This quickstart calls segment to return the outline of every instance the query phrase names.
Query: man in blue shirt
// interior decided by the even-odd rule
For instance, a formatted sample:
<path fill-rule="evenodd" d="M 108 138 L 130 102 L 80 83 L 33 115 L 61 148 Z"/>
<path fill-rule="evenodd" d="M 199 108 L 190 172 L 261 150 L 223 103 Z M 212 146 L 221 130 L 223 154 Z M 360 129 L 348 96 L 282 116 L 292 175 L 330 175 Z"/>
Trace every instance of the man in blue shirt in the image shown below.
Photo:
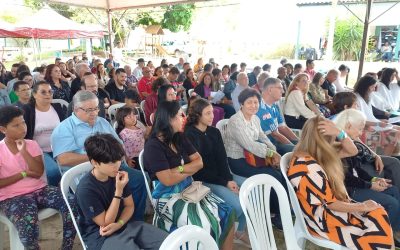
<path fill-rule="evenodd" d="M 257 113 L 257 115 L 260 119 L 262 130 L 267 134 L 271 141 L 276 147 L 279 154 L 283 155 L 288 152 L 292 152 L 294 147 L 298 140 L 298 138 L 292 131 L 285 123 L 279 107 L 277 103 L 281 98 L 284 89 L 280 80 L 276 78 L 267 78 L 264 83 L 262 89 L 262 97 L 260 107 Z"/>
<path fill-rule="evenodd" d="M 63 172 L 74 166 L 80 164 L 89 160 L 84 149 L 84 141 L 90 136 L 96 133 L 107 133 L 112 134 L 122 145 L 122 142 L 108 121 L 98 116 L 99 106 L 99 100 L 95 94 L 86 90 L 81 90 L 73 97 L 74 109 L 73 114 L 58 125 L 54 130 L 51 137 L 51 143 L 53 151 L 53 156 L 57 161 Z M 147 195 L 143 177 L 140 171 L 128 167 L 125 162 L 121 164 L 121 170 L 128 172 L 129 180 L 129 186 L 134 196 L 135 208 L 135 212 L 133 216 L 134 220 L 143 220 Z"/>

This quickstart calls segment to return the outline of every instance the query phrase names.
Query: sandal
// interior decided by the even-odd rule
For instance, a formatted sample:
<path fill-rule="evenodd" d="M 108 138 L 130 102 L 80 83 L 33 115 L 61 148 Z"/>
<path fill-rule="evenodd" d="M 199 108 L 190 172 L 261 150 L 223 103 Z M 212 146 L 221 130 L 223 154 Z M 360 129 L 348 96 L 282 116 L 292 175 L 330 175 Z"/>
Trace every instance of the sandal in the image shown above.
<path fill-rule="evenodd" d="M 246 231 L 240 232 L 236 231 L 234 235 L 234 241 L 232 241 L 236 244 L 239 244 L 243 246 L 247 247 L 251 249 L 251 247 L 248 235 L 247 235 Z M 248 241 L 248 242 L 245 241 L 249 240 Z"/>

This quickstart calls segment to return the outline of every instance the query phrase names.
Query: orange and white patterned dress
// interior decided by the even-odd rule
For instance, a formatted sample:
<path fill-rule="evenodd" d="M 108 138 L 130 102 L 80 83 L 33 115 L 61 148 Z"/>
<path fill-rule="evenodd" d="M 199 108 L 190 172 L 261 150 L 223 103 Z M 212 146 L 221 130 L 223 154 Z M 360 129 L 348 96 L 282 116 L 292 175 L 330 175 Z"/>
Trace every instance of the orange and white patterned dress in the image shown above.
<path fill-rule="evenodd" d="M 392 231 L 386 211 L 382 208 L 366 213 L 349 213 L 330 210 L 327 206 L 328 204 L 336 201 L 336 198 L 332 191 L 325 173 L 321 166 L 310 156 L 295 157 L 291 160 L 288 172 L 288 177 L 295 190 L 304 215 L 305 221 L 309 231 L 313 235 L 328 239 L 350 249 L 358 249 L 362 250 L 375 249 L 391 249 L 393 241 L 392 235 Z"/>

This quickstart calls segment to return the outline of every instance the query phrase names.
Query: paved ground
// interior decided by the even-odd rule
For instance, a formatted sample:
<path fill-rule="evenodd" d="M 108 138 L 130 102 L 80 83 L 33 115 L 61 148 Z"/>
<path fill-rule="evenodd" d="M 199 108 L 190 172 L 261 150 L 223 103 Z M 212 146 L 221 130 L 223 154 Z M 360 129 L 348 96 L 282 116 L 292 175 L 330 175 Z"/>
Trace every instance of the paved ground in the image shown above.
<path fill-rule="evenodd" d="M 42 237 L 40 243 L 42 250 L 56 250 L 60 249 L 62 238 L 62 232 L 61 219 L 58 214 L 44 221 L 41 225 L 42 233 Z M 284 242 L 283 233 L 275 231 L 276 242 L 278 247 L 276 249 L 282 250 L 286 249 Z M 4 249 L 9 250 L 9 244 L 8 231 L 6 231 L 4 236 L 5 242 Z M 80 242 L 78 237 L 76 237 L 74 246 L 73 250 L 78 250 L 82 249 Z M 309 243 L 305 249 L 312 250 L 316 250 L 323 249 L 314 246 Z M 247 250 L 249 249 L 235 243 L 234 250 Z M 152 220 L 148 217 L 148 221 Z"/>

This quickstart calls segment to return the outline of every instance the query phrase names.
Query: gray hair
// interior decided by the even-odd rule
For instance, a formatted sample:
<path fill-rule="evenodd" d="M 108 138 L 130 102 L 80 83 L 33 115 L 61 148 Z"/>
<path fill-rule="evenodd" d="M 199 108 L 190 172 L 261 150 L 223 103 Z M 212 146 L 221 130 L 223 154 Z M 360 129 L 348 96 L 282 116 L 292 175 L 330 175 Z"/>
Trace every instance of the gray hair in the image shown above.
<path fill-rule="evenodd" d="M 267 79 L 269 77 L 269 73 L 267 71 L 263 71 L 258 75 L 257 79 L 257 83 L 261 81 L 264 82 L 266 78 Z"/>
<path fill-rule="evenodd" d="M 282 81 L 276 78 L 271 77 L 267 78 L 264 82 L 262 86 L 262 91 L 266 91 L 268 87 L 278 83 L 282 83 L 280 82 Z"/>
<path fill-rule="evenodd" d="M 73 103 L 74 109 L 76 109 L 82 106 L 82 103 L 87 102 L 85 101 L 97 100 L 98 103 L 98 98 L 95 94 L 90 91 L 84 90 L 79 90 L 73 97 Z"/>
<path fill-rule="evenodd" d="M 82 61 L 81 63 L 81 61 L 79 62 L 75 65 L 75 70 L 78 76 L 82 75 L 81 74 L 81 70 L 83 69 L 83 66 L 87 66 L 87 65 L 86 63 Z"/>

